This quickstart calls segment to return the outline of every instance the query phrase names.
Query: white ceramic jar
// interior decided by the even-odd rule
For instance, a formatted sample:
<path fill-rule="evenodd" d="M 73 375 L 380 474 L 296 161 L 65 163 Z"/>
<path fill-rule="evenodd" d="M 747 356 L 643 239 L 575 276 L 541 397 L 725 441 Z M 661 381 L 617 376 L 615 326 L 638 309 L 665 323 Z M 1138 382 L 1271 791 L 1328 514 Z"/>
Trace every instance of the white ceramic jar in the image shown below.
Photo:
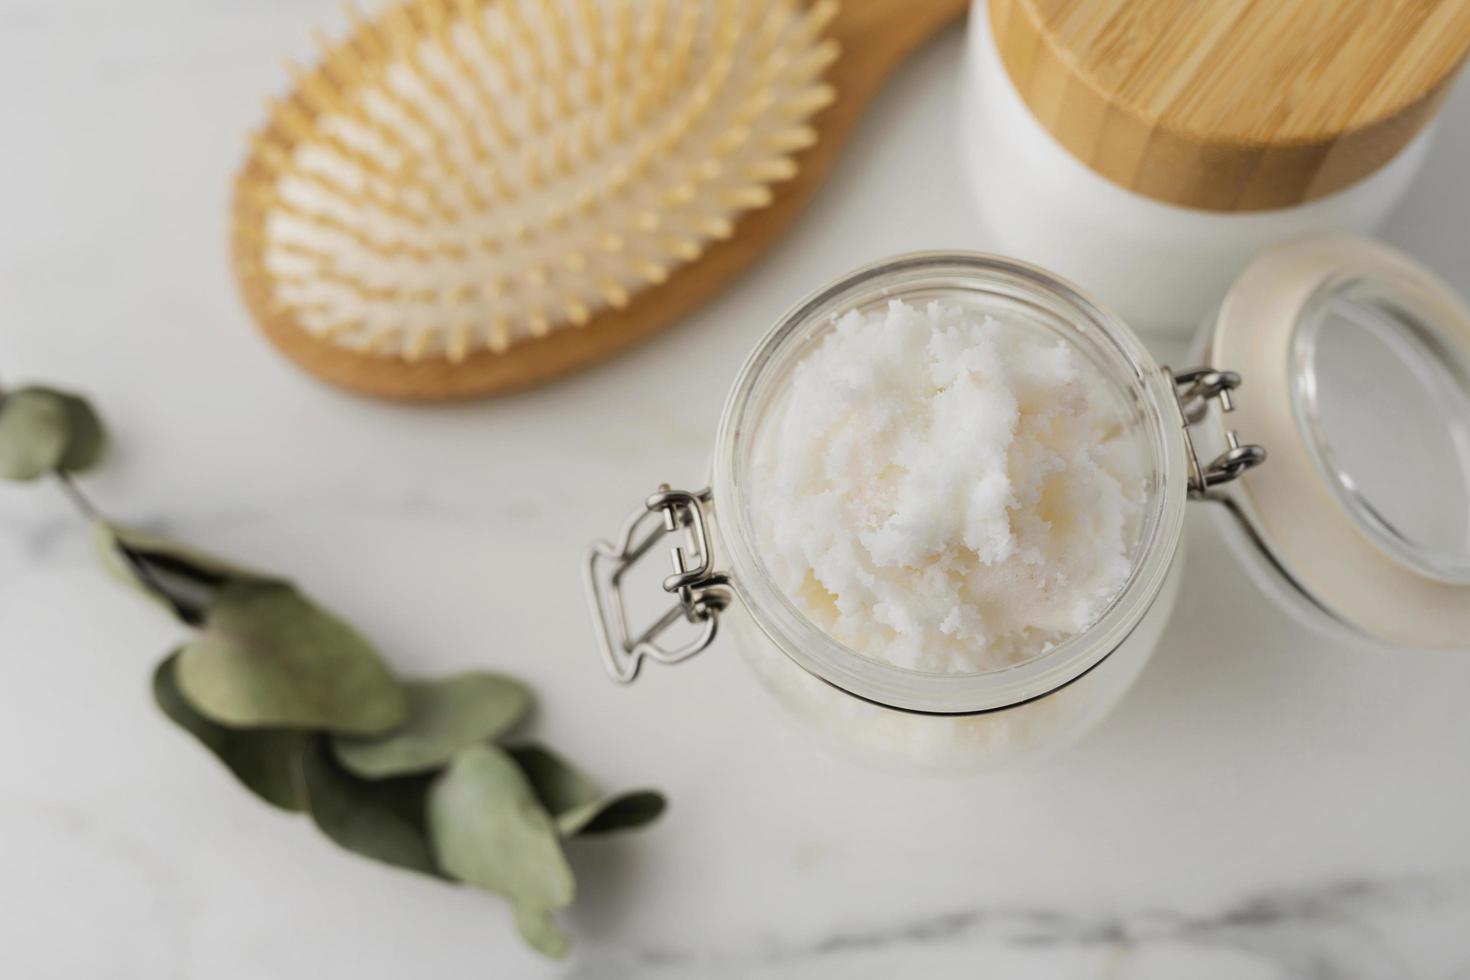
<path fill-rule="evenodd" d="M 1188 496 L 1213 502 L 1229 539 L 1266 589 L 1307 621 L 1353 640 L 1411 647 L 1470 648 L 1470 310 L 1443 284 L 1397 253 L 1362 239 L 1336 237 L 1290 245 L 1259 257 L 1230 291 L 1200 339 L 1209 357 L 1249 366 L 1245 398 L 1235 392 L 1240 375 L 1206 368 L 1174 374 L 1159 366 L 1124 323 L 1069 283 L 1023 262 L 973 253 L 924 253 L 894 258 L 854 272 L 797 304 L 757 346 L 730 391 L 715 441 L 709 488 L 691 492 L 661 488 L 636 509 L 616 541 L 594 544 L 584 569 L 603 663 L 614 680 L 630 682 L 645 660 L 672 664 L 708 648 L 722 623 L 765 686 L 825 739 L 876 763 L 908 769 L 984 769 L 1040 757 L 1074 741 L 1116 705 L 1151 656 L 1172 609 L 1180 578 L 1183 517 Z M 1146 464 L 1146 502 L 1127 584 L 1093 625 L 1020 665 L 974 673 L 934 673 L 900 668 L 845 648 L 808 620 L 774 582 L 760 552 L 751 513 L 751 456 L 759 426 L 797 363 L 832 327 L 834 314 L 938 297 L 1030 327 L 1073 346 L 1114 386 L 1128 407 L 1127 432 Z M 624 597 L 634 565 L 670 535 L 683 538 L 662 588 L 677 599 L 651 626 L 634 628 Z M 1382 382 L 1395 412 L 1415 417 L 1352 418 L 1363 370 Z M 1404 424 L 1440 430 L 1426 452 L 1395 439 Z M 1273 459 L 1237 436 L 1237 427 L 1269 443 Z M 1399 472 L 1386 482 L 1375 468 L 1383 457 Z"/>
<path fill-rule="evenodd" d="M 1198 62 L 1219 68 L 1189 66 L 1188 84 L 1206 93 L 1218 82 L 1221 115 L 1173 110 L 1171 103 L 1186 103 L 1183 57 L 1177 75 L 1124 74 L 1125 55 L 1098 51 L 1105 26 L 1076 27 L 1051 5 L 1025 0 L 975 0 L 970 18 L 962 138 L 967 170 L 984 227 L 998 249 L 1073 279 L 1139 330 L 1188 331 L 1199 323 L 1250 259 L 1272 245 L 1325 232 L 1371 232 L 1387 218 L 1421 169 L 1431 137 L 1432 109 L 1409 99 L 1390 108 L 1402 117 L 1397 125 L 1383 106 L 1353 106 L 1359 88 L 1328 77 L 1285 80 L 1282 104 L 1264 100 L 1229 106 L 1230 91 L 1239 86 L 1216 51 L 1265 60 L 1261 51 L 1235 52 L 1232 32 L 1249 32 L 1251 24 L 1224 24 L 1219 32 L 1197 29 L 1211 9 L 1231 18 L 1236 5 L 1176 4 L 1144 26 L 1135 23 L 1127 45 L 1198 46 Z M 1342 86 L 1341 104 L 1309 137 L 1271 129 L 1315 86 Z M 1311 64 L 1336 34 L 1282 31 L 1275 53 Z M 1269 185 L 1255 193 L 1249 184 L 1259 173 L 1231 157 L 1250 153 L 1240 131 L 1260 131 L 1259 158 L 1283 160 Z M 1442 74 L 1412 79 L 1436 100 L 1454 73 L 1429 60 L 1423 72 Z M 1339 8 L 1379 31 L 1388 14 L 1372 3 Z M 1072 16 L 1112 16 L 1110 0 L 1071 3 Z M 1273 16 L 1286 17 L 1288 8 L 1321 8 L 1322 0 L 1284 0 Z M 1333 161 L 1371 157 L 1347 178 Z M 996 23 L 1003 24 L 1013 57 L 1005 58 L 997 43 Z M 1352 49 L 1329 62 L 1340 70 L 1352 71 Z M 1376 134 L 1370 142 L 1354 134 L 1370 128 Z M 1363 66 L 1360 78 L 1382 68 Z M 1428 59 L 1421 51 L 1403 58 Z"/>

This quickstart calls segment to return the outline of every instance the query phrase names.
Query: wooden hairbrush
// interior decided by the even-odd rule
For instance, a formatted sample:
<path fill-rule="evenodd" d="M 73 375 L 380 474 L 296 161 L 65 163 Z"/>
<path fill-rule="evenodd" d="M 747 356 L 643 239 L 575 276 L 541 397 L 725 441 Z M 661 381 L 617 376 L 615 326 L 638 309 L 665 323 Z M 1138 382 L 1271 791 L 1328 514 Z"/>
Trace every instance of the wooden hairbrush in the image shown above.
<path fill-rule="evenodd" d="M 541 382 L 613 353 L 667 325 L 729 281 L 769 244 L 813 193 L 863 108 L 903 56 L 968 6 L 965 0 L 485 0 L 406 0 L 370 21 L 349 10 L 354 29 L 343 42 L 321 41 L 321 61 L 314 69 L 292 68 L 295 90 L 271 106 L 236 183 L 233 264 L 249 310 L 274 345 L 315 375 L 349 389 L 395 399 L 440 399 L 487 395 Z"/>

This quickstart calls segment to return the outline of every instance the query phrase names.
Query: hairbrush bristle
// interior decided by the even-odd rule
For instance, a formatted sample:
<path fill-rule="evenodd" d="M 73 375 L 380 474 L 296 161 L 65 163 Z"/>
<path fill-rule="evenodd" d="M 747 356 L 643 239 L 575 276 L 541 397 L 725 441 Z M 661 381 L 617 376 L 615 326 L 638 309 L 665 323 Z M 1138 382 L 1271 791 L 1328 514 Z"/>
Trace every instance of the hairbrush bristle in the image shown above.
<path fill-rule="evenodd" d="M 741 214 L 771 203 L 772 184 L 795 176 L 794 155 L 817 139 L 808 119 L 834 98 L 822 76 L 838 49 L 823 33 L 838 4 L 825 0 L 808 5 L 782 0 L 412 0 L 369 22 L 349 9 L 355 32 L 345 43 L 322 42 L 322 62 L 313 69 L 291 68 L 296 86 L 289 98 L 272 104 L 270 122 L 254 140 L 238 201 L 255 219 L 238 223 L 249 247 L 238 250 L 241 275 L 265 280 L 272 312 L 320 339 L 360 352 L 414 360 L 437 356 L 459 361 L 480 348 L 500 352 L 521 341 L 586 324 L 602 309 L 626 307 L 640 290 L 665 282 L 683 264 L 696 261 L 712 241 L 730 237 Z"/>

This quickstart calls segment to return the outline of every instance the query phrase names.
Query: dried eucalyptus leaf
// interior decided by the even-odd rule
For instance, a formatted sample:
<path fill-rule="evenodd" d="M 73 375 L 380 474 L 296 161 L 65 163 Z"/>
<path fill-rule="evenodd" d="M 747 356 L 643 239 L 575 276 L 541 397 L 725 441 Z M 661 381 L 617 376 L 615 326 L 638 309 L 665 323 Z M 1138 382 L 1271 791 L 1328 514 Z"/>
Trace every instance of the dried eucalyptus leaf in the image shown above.
<path fill-rule="evenodd" d="M 191 707 L 178 690 L 175 673 L 178 657 L 176 651 L 159 665 L 153 676 L 153 692 L 158 706 L 173 721 L 191 734 L 223 762 L 244 785 L 267 802 L 286 810 L 299 811 L 306 809 L 298 777 L 300 758 L 309 738 L 305 733 L 282 729 L 231 730 L 204 718 Z"/>
<path fill-rule="evenodd" d="M 375 649 L 356 631 L 282 582 L 230 581 L 221 586 L 206 611 L 202 632 L 184 647 L 177 667 L 178 686 L 189 702 L 206 717 L 232 727 L 289 727 L 357 734 L 381 734 L 401 724 L 407 715 L 403 692 Z"/>
<path fill-rule="evenodd" d="M 65 404 L 51 393 L 39 388 L 25 388 L 7 394 L 0 403 L 0 478 L 16 481 L 34 480 L 57 469 L 67 449 L 69 420 Z"/>
<path fill-rule="evenodd" d="M 547 956 L 556 959 L 564 958 L 571 946 L 571 939 L 559 928 L 550 911 L 518 903 L 515 907 L 515 919 L 519 932 L 528 945 Z"/>
<path fill-rule="evenodd" d="M 67 415 L 68 442 L 59 464 L 59 469 L 66 472 L 82 472 L 94 466 L 102 457 L 106 444 L 106 433 L 100 419 L 87 401 L 77 396 L 61 392 L 54 392 L 62 401 Z"/>
<path fill-rule="evenodd" d="M 428 826 L 439 866 L 458 880 L 507 897 L 519 907 L 550 911 L 567 907 L 573 899 L 574 882 L 551 821 L 519 767 L 500 747 L 478 743 L 459 751 L 447 769 L 436 777 L 428 795 Z"/>
<path fill-rule="evenodd" d="M 94 540 L 105 568 L 126 583 L 147 587 L 147 583 L 139 581 L 135 567 L 124 560 L 123 551 L 127 552 L 164 572 L 187 578 L 208 586 L 217 586 L 233 579 L 284 582 L 280 577 L 259 572 L 147 531 L 98 521 L 94 526 Z"/>
<path fill-rule="evenodd" d="M 101 455 L 105 444 L 104 430 L 96 414 L 85 400 L 77 396 L 47 388 L 32 386 L 9 393 L 0 400 L 0 478 L 21 481 L 33 480 L 53 471 L 81 471 L 93 465 Z"/>
<path fill-rule="evenodd" d="M 640 827 L 657 819 L 666 810 L 666 802 L 662 794 L 652 790 L 635 790 L 616 794 L 557 814 L 556 819 L 558 830 L 564 836 L 584 836 L 601 834 Z"/>
<path fill-rule="evenodd" d="M 425 819 L 425 799 L 430 780 L 423 778 L 368 781 L 355 778 L 336 764 L 324 738 L 311 739 L 300 760 L 307 807 L 314 823 L 330 839 L 347 850 L 384 863 L 438 877 L 444 877 L 433 859 Z"/>
<path fill-rule="evenodd" d="M 508 748 L 509 753 L 526 776 L 538 798 L 553 816 L 599 800 L 603 795 L 602 789 L 583 773 L 553 751 L 537 743 L 528 743 Z"/>
<path fill-rule="evenodd" d="M 588 777 L 554 752 L 539 744 L 528 744 L 510 749 L 512 756 L 525 774 L 545 807 L 555 818 L 558 831 L 564 836 L 599 834 L 638 827 L 659 817 L 667 806 L 663 795 L 651 790 L 639 790 L 607 795 Z"/>
<path fill-rule="evenodd" d="M 108 573 L 166 607 L 189 625 L 198 625 L 219 587 L 231 580 L 282 581 L 149 533 L 96 520 L 93 524 L 93 544 L 101 564 Z"/>
<path fill-rule="evenodd" d="M 400 728 L 390 734 L 372 738 L 338 736 L 332 741 L 336 757 L 348 770 L 361 777 L 375 779 L 436 770 L 445 766 L 460 748 L 497 738 L 518 722 L 529 709 L 532 699 L 528 688 L 511 677 L 484 672 L 468 673 L 435 682 L 407 682 L 402 685 L 407 705 L 407 719 Z"/>

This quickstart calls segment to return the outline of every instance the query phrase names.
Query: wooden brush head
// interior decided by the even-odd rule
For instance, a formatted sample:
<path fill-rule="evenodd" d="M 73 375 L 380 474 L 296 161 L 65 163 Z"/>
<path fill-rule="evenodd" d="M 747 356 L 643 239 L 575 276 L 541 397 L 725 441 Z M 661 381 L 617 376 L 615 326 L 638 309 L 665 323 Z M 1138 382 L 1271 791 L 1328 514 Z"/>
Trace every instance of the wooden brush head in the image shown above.
<path fill-rule="evenodd" d="M 1007 72 L 1035 116 L 1073 155 L 1106 178 L 1159 201 L 1209 210 L 1248 211 L 1290 206 L 1334 193 L 1374 173 L 1396 155 L 1435 114 L 1470 45 L 1470 3 L 1465 0 L 989 0 L 993 32 Z"/>
<path fill-rule="evenodd" d="M 647 316 L 637 301 L 734 233 L 743 213 L 770 205 L 774 186 L 796 175 L 795 156 L 818 141 L 809 119 L 835 98 L 823 76 L 839 49 L 824 33 L 837 3 L 640 0 L 407 0 L 370 22 L 354 15 L 354 32 L 342 43 L 323 42 L 320 65 L 294 70 L 296 89 L 272 106 L 238 182 L 235 206 L 234 263 L 249 306 L 266 333 L 287 353 L 330 380 L 373 393 L 409 397 L 454 397 L 534 383 L 636 339 Z"/>

